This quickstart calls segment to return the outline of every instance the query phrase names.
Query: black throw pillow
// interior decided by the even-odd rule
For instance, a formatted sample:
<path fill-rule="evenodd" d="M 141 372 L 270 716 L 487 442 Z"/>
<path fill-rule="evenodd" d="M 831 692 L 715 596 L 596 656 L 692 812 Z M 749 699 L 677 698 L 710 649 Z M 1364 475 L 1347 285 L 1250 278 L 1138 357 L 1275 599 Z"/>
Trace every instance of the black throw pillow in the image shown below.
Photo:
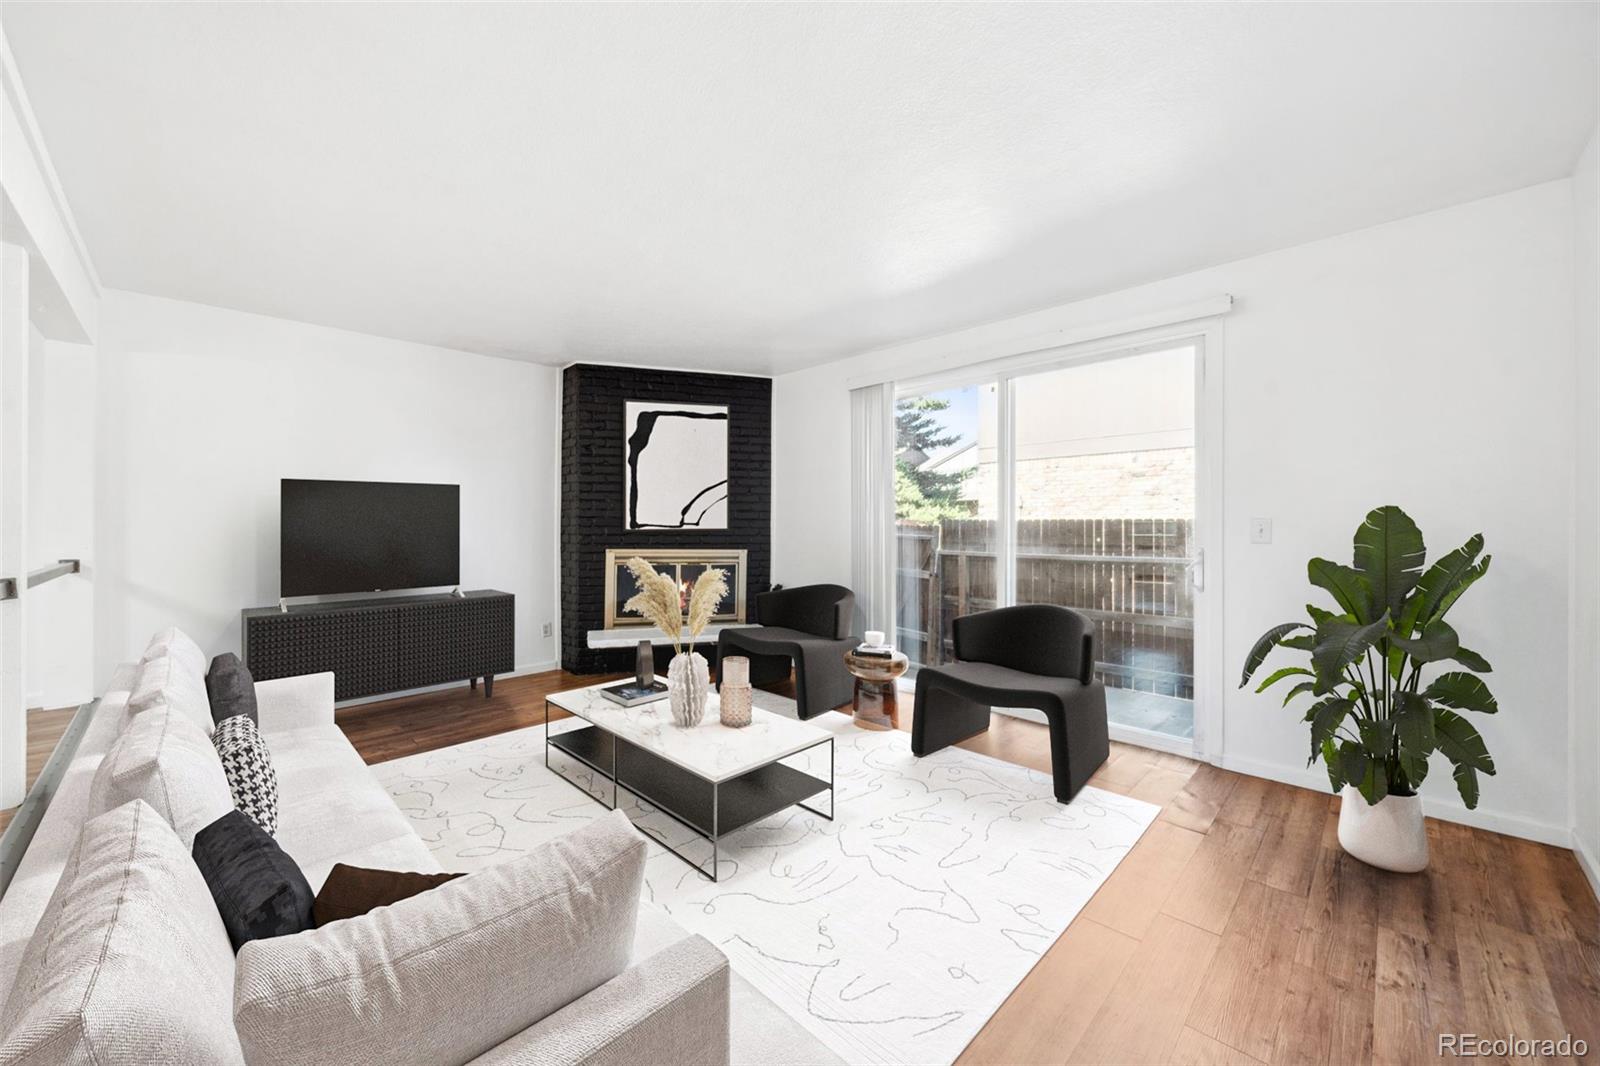
<path fill-rule="evenodd" d="M 230 652 L 217 655 L 212 659 L 205 681 L 209 703 L 214 722 L 219 723 L 235 715 L 246 715 L 254 722 L 258 722 L 258 709 L 252 676 L 235 654 Z"/>
<path fill-rule="evenodd" d="M 224 815 L 197 833 L 192 854 L 211 892 L 235 951 L 250 940 L 286 935 L 314 928 L 313 907 L 314 895 L 300 868 L 275 840 L 244 814 L 236 810 Z"/>

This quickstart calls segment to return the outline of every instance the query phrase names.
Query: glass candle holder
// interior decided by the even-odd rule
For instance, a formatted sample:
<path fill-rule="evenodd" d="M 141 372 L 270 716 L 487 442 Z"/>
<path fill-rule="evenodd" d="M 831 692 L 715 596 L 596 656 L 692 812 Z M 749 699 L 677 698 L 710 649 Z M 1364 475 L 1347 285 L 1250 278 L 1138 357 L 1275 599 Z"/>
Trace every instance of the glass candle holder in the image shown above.
<path fill-rule="evenodd" d="M 746 657 L 733 656 L 720 660 L 720 674 L 719 699 L 721 723 L 725 726 L 737 728 L 752 724 L 752 689 L 749 679 L 750 660 Z"/>

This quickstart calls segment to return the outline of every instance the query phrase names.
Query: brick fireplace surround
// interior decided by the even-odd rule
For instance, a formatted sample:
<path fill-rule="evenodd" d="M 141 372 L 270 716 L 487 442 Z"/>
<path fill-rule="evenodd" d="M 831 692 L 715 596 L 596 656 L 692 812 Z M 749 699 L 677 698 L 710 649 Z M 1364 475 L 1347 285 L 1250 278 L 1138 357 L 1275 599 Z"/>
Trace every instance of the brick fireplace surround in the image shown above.
<path fill-rule="evenodd" d="M 747 553 L 747 591 L 749 599 L 771 586 L 771 382 L 769 378 L 682 372 L 578 363 L 563 371 L 560 546 L 561 666 L 575 673 L 623 672 L 633 669 L 633 649 L 589 649 L 586 643 L 587 632 L 604 628 L 607 548 L 676 549 L 715 548 L 744 549 Z M 627 400 L 729 405 L 729 529 L 624 531 L 624 405 Z"/>

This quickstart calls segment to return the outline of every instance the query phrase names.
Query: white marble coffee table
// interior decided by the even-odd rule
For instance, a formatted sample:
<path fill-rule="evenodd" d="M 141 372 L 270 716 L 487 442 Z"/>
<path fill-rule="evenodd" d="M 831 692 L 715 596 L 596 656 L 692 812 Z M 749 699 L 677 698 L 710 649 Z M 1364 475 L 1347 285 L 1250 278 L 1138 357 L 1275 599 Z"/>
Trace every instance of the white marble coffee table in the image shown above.
<path fill-rule="evenodd" d="M 611 808 L 616 809 L 619 789 L 628 790 L 712 844 L 711 873 L 641 823 L 637 827 L 710 880 L 717 881 L 717 846 L 720 838 L 794 805 L 831 820 L 833 816 L 833 735 L 813 725 L 754 707 L 751 724 L 740 729 L 722 726 L 717 692 L 708 693 L 705 719 L 694 728 L 675 725 L 666 699 L 627 709 L 605 698 L 599 690 L 617 681 L 608 682 L 554 694 L 546 698 L 545 766 L 589 796 L 605 803 L 589 789 L 565 776 L 549 762 L 552 747 L 589 767 L 612 784 Z M 782 762 L 823 744 L 829 745 L 827 780 Z M 550 707 L 567 711 L 583 723 L 551 732 Z M 803 802 L 825 791 L 831 796 L 827 814 Z"/>

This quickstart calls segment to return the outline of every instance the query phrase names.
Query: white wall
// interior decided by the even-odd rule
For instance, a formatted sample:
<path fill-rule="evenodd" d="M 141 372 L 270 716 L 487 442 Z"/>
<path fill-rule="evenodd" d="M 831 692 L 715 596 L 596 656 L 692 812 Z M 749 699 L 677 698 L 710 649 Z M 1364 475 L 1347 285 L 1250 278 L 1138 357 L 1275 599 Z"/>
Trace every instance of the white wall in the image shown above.
<path fill-rule="evenodd" d="M 137 656 L 154 630 L 177 623 L 212 653 L 240 648 L 240 609 L 275 603 L 278 597 L 278 490 L 282 476 L 460 483 L 462 582 L 466 588 L 496 588 L 516 594 L 516 666 L 521 669 L 554 665 L 554 642 L 541 636 L 541 625 L 554 620 L 554 492 L 558 373 L 553 368 L 110 290 L 101 303 L 97 459 L 97 683 L 104 684 L 114 663 Z"/>
<path fill-rule="evenodd" d="M 1574 845 L 1596 890 L 1600 893 L 1600 303 L 1600 266 L 1596 266 L 1600 248 L 1600 131 L 1591 138 L 1573 178 L 1578 384 L 1576 390 L 1577 447 L 1574 540 L 1574 581 L 1571 773 L 1574 781 L 1573 796 Z"/>
<path fill-rule="evenodd" d="M 27 646 L 27 706 L 58 709 L 86 702 L 94 696 L 94 445 L 97 423 L 88 415 L 94 408 L 96 359 L 93 347 L 48 339 L 34 331 L 31 337 L 29 383 L 29 453 L 28 570 L 34 570 L 70 557 L 85 561 L 81 575 L 61 577 L 30 592 Z"/>
<path fill-rule="evenodd" d="M 1476 718 L 1501 772 L 1485 783 L 1477 814 L 1461 809 L 1448 773 L 1438 770 L 1423 787 L 1431 812 L 1546 840 L 1568 841 L 1568 620 L 1574 364 L 1571 182 L 1563 180 L 1018 318 L 782 376 L 775 381 L 774 580 L 790 584 L 849 579 L 851 545 L 849 512 L 847 379 L 892 367 L 907 377 L 930 372 L 969 351 L 994 356 L 1007 341 L 1131 318 L 1231 292 L 1237 303 L 1225 326 L 1223 674 L 1232 679 L 1257 635 L 1276 622 L 1300 618 L 1309 593 L 1304 564 L 1315 554 L 1348 560 L 1351 534 L 1371 506 L 1399 503 L 1419 522 L 1435 555 L 1482 530 L 1495 557 L 1492 571 L 1452 613 L 1465 642 L 1497 664 L 1491 683 L 1504 711 L 1496 718 Z M 1325 774 L 1305 768 L 1306 728 L 1272 696 L 1228 690 L 1221 761 L 1246 772 L 1327 788 Z M 1250 545 L 1247 522 L 1256 515 L 1275 519 L 1273 545 Z"/>

